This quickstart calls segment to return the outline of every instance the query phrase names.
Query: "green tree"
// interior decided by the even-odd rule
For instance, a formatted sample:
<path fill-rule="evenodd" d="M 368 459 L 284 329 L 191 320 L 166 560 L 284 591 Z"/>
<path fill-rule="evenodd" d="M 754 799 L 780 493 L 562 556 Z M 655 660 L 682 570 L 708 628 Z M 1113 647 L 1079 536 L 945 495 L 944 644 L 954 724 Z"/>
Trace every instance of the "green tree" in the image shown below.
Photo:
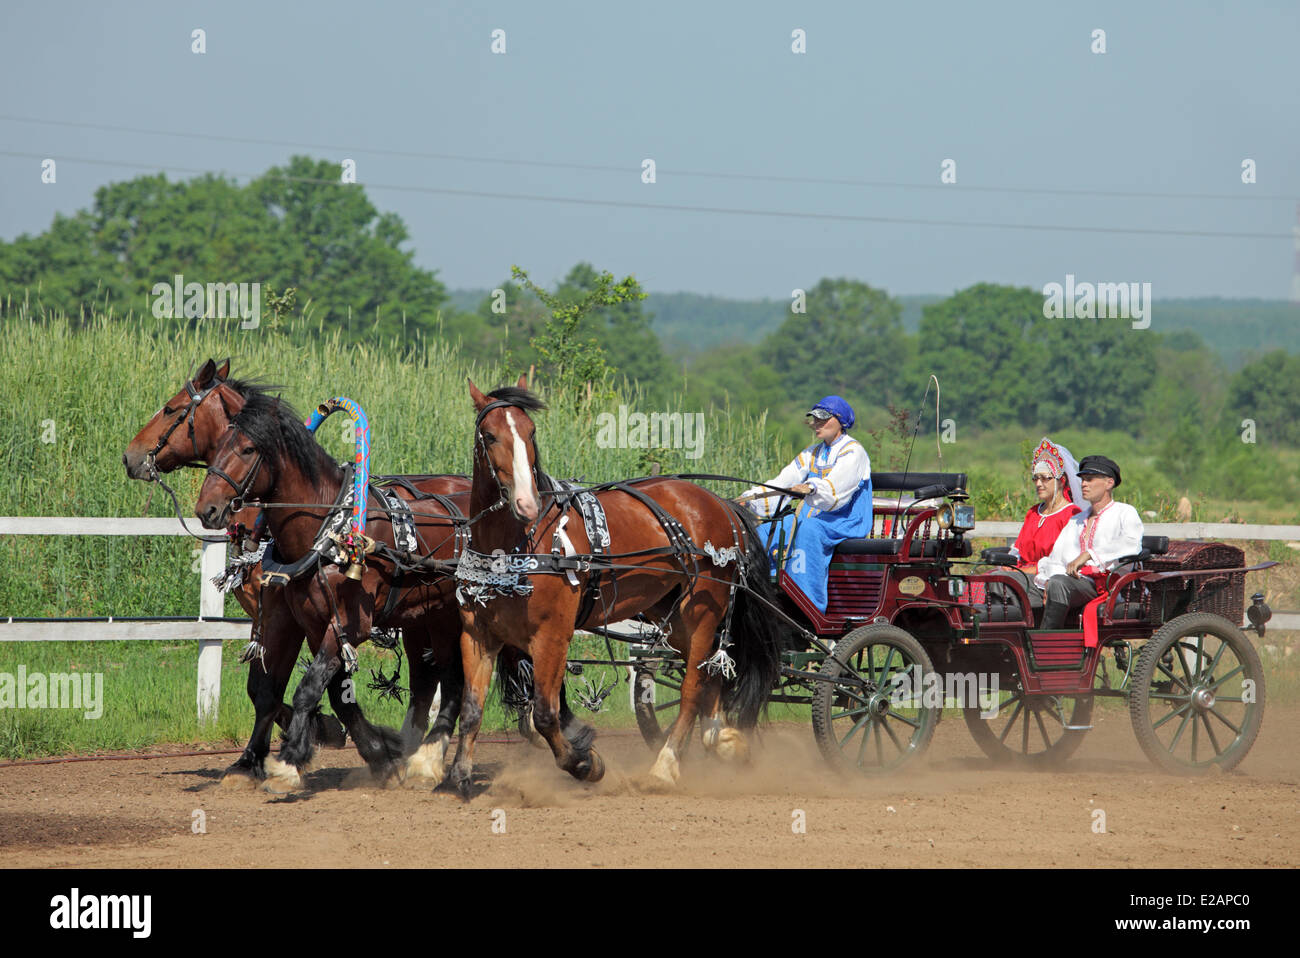
<path fill-rule="evenodd" d="M 937 374 L 943 388 L 943 406 L 960 422 L 988 427 L 1015 423 L 1057 429 L 1080 425 L 1137 432 L 1146 395 L 1155 371 L 1155 335 L 1132 328 L 1128 319 L 1056 319 L 1043 316 L 1043 293 L 1029 288 L 978 284 L 924 309 L 920 330 L 919 360 L 921 372 Z"/>
<path fill-rule="evenodd" d="M 785 398 L 807 403 L 810 393 L 870 395 L 880 405 L 903 398 L 907 391 L 900 372 L 909 362 L 912 345 L 902 328 L 900 304 L 883 291 L 856 280 L 823 278 L 806 296 L 806 313 L 792 313 L 762 343 L 759 358 L 778 374 Z"/>
<path fill-rule="evenodd" d="M 601 345 L 591 336 L 584 338 L 583 319 L 595 311 L 645 297 L 634 277 L 630 276 L 616 282 L 612 274 L 603 272 L 594 277 L 590 287 L 578 298 L 558 292 L 551 293 L 534 283 L 525 271 L 512 265 L 512 277 L 541 301 L 551 312 L 551 317 L 539 334 L 529 342 L 539 357 L 541 371 L 552 378 L 557 387 L 581 396 L 584 389 L 603 396 L 610 394 L 609 383 L 612 373 Z"/>
<path fill-rule="evenodd" d="M 148 309 L 152 287 L 181 273 L 189 283 L 256 283 L 281 289 L 297 287 L 300 303 L 307 304 L 330 327 L 343 325 L 351 313 L 352 339 L 367 335 L 376 327 L 381 334 L 399 334 L 417 327 L 433 330 L 447 292 L 432 272 L 415 267 L 412 252 L 401 249 L 409 237 L 400 217 L 375 209 L 360 186 L 339 183 L 337 164 L 298 156 L 244 186 L 212 174 L 174 183 L 161 174 L 110 184 L 96 191 L 92 209 L 70 217 L 57 217 L 47 233 L 0 244 L 0 291 L 21 298 L 25 290 L 38 291 L 41 306 L 76 316 L 85 306 Z"/>
<path fill-rule="evenodd" d="M 1258 444 L 1300 446 L 1300 356 L 1278 349 L 1243 367 L 1230 381 L 1226 403 L 1230 429 L 1241 434 L 1243 420 L 1253 420 Z"/>
<path fill-rule="evenodd" d="M 1157 337 L 1144 330 L 1133 330 L 1130 320 L 1119 318 L 1048 319 L 1041 316 L 1041 298 L 1039 294 L 1040 316 L 1030 342 L 1041 361 L 1033 363 L 1029 372 L 1037 396 L 1036 420 L 1050 429 L 1084 425 L 1107 430 L 1121 430 L 1132 435 L 1139 431 L 1143 406 L 1156 372 L 1155 356 Z"/>
<path fill-rule="evenodd" d="M 599 344 L 612 371 L 638 383 L 650 399 L 663 399 L 673 375 L 673 366 L 664 353 L 660 340 L 652 328 L 652 317 L 645 312 L 643 304 L 646 295 L 633 279 L 632 296 L 613 303 L 605 303 L 599 295 L 583 313 L 577 323 L 578 335 L 592 337 Z M 559 285 L 555 295 L 560 301 L 568 303 L 585 303 L 593 293 L 600 293 L 604 274 L 598 273 L 590 263 L 580 262 L 573 267 Z"/>
<path fill-rule="evenodd" d="M 1035 350 L 1032 340 L 1035 327 L 1042 320 L 1043 296 L 1030 289 L 981 283 L 961 291 L 936 304 L 924 308 L 919 330 L 918 373 L 937 376 L 941 385 L 942 412 L 962 426 L 990 426 L 1032 422 L 1036 416 L 1036 402 L 1051 371 L 1042 352 Z"/>
<path fill-rule="evenodd" d="M 1219 422 L 1226 390 L 1221 360 L 1193 332 L 1179 332 L 1159 337 L 1155 347 L 1155 376 L 1146 394 L 1141 433 L 1159 448 L 1158 468 L 1185 488 L 1199 476 L 1215 439 L 1214 426 Z M 1189 390 L 1188 383 L 1195 383 L 1197 388 Z"/>

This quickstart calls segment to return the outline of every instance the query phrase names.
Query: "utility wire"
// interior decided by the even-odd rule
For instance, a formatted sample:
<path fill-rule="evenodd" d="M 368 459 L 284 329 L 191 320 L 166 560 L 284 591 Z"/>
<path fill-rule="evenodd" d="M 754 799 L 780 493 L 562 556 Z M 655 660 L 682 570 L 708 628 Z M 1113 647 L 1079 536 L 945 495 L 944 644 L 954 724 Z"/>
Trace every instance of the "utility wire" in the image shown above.
<path fill-rule="evenodd" d="M 899 189 L 1092 197 L 1143 198 L 1180 200 L 1293 201 L 1300 199 L 1297 195 L 1260 193 L 1250 189 L 1235 193 L 1185 193 L 1153 191 L 945 184 L 847 178 L 805 177 L 718 171 L 677 170 L 660 166 L 657 171 L 669 176 L 758 182 Z M 314 143 L 298 141 L 142 128 L 110 124 L 55 120 L 0 114 L 0 120 L 145 135 L 258 145 L 292 147 L 410 158 L 610 173 L 625 176 L 639 172 L 639 164 L 629 166 L 466 155 L 462 154 L 388 149 L 369 146 Z"/>
<path fill-rule="evenodd" d="M 1293 233 L 1243 232 L 1208 230 L 1086 226 L 879 216 L 784 210 L 771 210 L 637 202 L 631 201 L 555 196 L 367 182 L 354 184 L 369 189 L 486 199 L 699 214 L 943 227 L 948 228 L 1002 229 L 1041 232 L 1061 232 L 1241 239 L 1293 239 Z M 61 159 L 68 162 L 203 175 L 227 175 L 232 177 L 281 179 L 285 181 L 337 186 L 347 186 L 338 180 L 265 173 L 224 173 L 190 167 L 66 156 Z M 47 158 L 47 154 L 0 150 L 0 156 L 41 159 Z"/>

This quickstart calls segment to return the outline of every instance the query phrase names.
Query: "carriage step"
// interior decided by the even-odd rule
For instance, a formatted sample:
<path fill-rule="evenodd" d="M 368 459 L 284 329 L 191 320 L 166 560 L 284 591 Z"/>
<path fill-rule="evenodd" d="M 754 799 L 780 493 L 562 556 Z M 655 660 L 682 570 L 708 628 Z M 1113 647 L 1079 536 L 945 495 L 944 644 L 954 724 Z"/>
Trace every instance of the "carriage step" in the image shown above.
<path fill-rule="evenodd" d="M 1091 725 L 1063 725 L 1063 729 L 1070 731 L 1085 731 L 1090 730 L 1095 726 Z"/>

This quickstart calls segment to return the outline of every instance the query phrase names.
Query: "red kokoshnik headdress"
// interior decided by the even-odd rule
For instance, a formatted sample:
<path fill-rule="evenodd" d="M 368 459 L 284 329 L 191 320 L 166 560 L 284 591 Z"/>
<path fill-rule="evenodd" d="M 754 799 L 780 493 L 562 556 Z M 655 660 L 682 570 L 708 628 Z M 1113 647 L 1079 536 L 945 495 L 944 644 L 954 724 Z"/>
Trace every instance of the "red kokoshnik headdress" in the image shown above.
<path fill-rule="evenodd" d="M 1061 479 L 1065 474 L 1066 468 L 1064 460 L 1059 448 L 1045 437 L 1035 450 L 1031 459 L 1031 473 L 1035 471 L 1040 463 L 1048 465 L 1054 479 Z"/>
<path fill-rule="evenodd" d="M 1081 487 L 1077 476 L 1078 464 L 1074 457 L 1064 445 L 1052 443 L 1048 438 L 1044 437 L 1035 450 L 1031 459 L 1031 473 L 1041 463 L 1046 464 L 1055 479 L 1062 480 L 1062 492 L 1066 499 L 1081 508 L 1081 514 L 1087 514 L 1091 508 L 1090 504 L 1083 499 Z"/>

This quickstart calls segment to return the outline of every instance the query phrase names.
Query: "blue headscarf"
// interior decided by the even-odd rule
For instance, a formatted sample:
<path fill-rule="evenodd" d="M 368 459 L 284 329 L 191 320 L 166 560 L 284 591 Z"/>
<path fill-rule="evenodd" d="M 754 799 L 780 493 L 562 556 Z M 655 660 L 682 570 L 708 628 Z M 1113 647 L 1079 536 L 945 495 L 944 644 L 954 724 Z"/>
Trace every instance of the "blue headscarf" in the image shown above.
<path fill-rule="evenodd" d="M 818 401 L 809 414 L 814 414 L 820 410 L 833 415 L 840 423 L 842 428 L 846 430 L 852 427 L 855 421 L 853 409 L 846 400 L 837 395 L 829 395 Z"/>

